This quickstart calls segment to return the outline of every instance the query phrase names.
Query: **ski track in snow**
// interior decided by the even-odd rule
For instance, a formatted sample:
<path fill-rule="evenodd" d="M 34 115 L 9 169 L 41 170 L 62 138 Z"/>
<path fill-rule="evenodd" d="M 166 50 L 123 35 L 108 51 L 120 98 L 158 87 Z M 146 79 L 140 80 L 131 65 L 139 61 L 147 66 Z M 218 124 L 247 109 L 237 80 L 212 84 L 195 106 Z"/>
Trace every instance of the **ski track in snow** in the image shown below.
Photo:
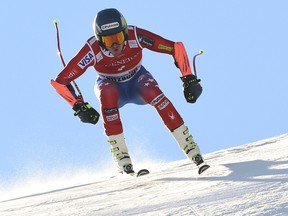
<path fill-rule="evenodd" d="M 288 153 L 287 148 L 288 134 L 279 136 L 232 148 L 223 150 L 205 155 L 206 160 L 212 167 L 202 175 L 198 176 L 196 167 L 187 160 L 183 160 L 165 164 L 149 165 L 151 174 L 137 178 L 123 175 L 111 176 L 105 176 L 88 183 L 83 180 L 83 184 L 69 186 L 48 191 L 43 188 L 39 193 L 18 197 L 12 197 L 8 199 L 0 199 L 0 215 L 7 216 L 57 216 L 67 216 L 130 215 L 141 215 L 145 216 L 156 215 L 166 216 L 183 215 L 196 216 L 239 215 L 267 215 L 280 216 L 288 215 Z"/>

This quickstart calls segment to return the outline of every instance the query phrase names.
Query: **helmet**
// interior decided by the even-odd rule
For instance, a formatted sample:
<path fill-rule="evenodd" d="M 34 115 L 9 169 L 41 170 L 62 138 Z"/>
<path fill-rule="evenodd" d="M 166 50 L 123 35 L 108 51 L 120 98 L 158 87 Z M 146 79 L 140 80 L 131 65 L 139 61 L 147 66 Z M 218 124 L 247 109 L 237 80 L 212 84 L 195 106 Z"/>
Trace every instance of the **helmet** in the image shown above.
<path fill-rule="evenodd" d="M 98 12 L 94 19 L 93 26 L 94 33 L 97 40 L 101 45 L 108 46 L 112 46 L 113 42 L 116 43 L 122 43 L 126 40 L 128 39 L 128 33 L 127 24 L 125 19 L 121 13 L 116 9 L 112 8 L 108 8 Z M 108 36 L 110 37 L 105 37 Z"/>

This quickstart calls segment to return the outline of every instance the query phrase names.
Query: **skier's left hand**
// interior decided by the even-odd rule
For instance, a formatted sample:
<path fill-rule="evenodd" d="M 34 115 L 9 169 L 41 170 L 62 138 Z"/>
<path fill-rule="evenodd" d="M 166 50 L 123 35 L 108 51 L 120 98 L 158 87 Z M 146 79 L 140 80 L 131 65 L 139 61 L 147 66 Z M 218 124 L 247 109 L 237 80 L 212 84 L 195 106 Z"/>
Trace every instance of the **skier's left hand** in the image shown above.
<path fill-rule="evenodd" d="M 98 112 L 88 103 L 87 102 L 85 103 L 80 104 L 76 103 L 73 107 L 74 112 L 75 110 L 74 116 L 78 116 L 81 121 L 85 123 L 89 123 L 96 124 L 98 121 L 100 116 Z"/>
<path fill-rule="evenodd" d="M 199 82 L 202 80 L 198 79 L 197 78 L 197 77 L 193 75 L 186 75 L 188 76 L 181 77 L 181 78 L 183 82 L 183 90 L 185 98 L 188 103 L 195 103 L 197 99 L 198 99 L 202 92 L 202 87 Z"/>

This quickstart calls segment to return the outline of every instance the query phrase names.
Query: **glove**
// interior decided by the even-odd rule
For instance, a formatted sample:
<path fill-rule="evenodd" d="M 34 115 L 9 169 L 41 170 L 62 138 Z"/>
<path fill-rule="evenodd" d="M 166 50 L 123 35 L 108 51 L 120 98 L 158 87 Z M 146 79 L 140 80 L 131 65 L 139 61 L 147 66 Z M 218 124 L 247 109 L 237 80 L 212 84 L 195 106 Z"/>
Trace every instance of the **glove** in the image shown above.
<path fill-rule="evenodd" d="M 203 89 L 199 82 L 202 80 L 198 79 L 197 78 L 195 75 L 186 75 L 188 76 L 181 77 L 181 78 L 183 82 L 183 90 L 185 98 L 188 103 L 195 103 L 198 98 L 201 94 Z"/>
<path fill-rule="evenodd" d="M 98 112 L 88 103 L 87 102 L 85 103 L 80 104 L 76 103 L 74 104 L 73 109 L 75 111 L 74 116 L 78 116 L 83 123 L 87 123 L 96 124 L 98 121 L 100 116 Z"/>

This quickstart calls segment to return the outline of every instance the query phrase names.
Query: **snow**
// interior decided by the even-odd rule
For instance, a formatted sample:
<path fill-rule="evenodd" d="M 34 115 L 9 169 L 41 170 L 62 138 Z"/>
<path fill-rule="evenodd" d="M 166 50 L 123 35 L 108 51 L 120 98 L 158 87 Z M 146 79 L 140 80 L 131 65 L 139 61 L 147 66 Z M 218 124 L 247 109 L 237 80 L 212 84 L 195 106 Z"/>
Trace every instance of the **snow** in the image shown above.
<path fill-rule="evenodd" d="M 147 163 L 145 168 L 149 169 L 151 174 L 137 178 L 125 175 L 119 175 L 115 173 L 106 173 L 102 175 L 90 173 L 79 173 L 80 180 L 60 178 L 53 181 L 53 189 L 48 187 L 49 178 L 28 184 L 25 193 L 18 197 L 11 191 L 7 193 L 2 189 L 0 196 L 0 215 L 11 216 L 42 216 L 46 215 L 53 216 L 58 215 L 67 216 L 132 215 L 162 215 L 168 216 L 181 215 L 197 216 L 238 215 L 279 215 L 288 215 L 288 152 L 287 148 L 288 134 L 284 134 L 279 136 L 232 148 L 227 149 L 204 155 L 211 168 L 202 175 L 198 176 L 196 167 L 187 160 L 183 160 L 167 163 Z"/>

